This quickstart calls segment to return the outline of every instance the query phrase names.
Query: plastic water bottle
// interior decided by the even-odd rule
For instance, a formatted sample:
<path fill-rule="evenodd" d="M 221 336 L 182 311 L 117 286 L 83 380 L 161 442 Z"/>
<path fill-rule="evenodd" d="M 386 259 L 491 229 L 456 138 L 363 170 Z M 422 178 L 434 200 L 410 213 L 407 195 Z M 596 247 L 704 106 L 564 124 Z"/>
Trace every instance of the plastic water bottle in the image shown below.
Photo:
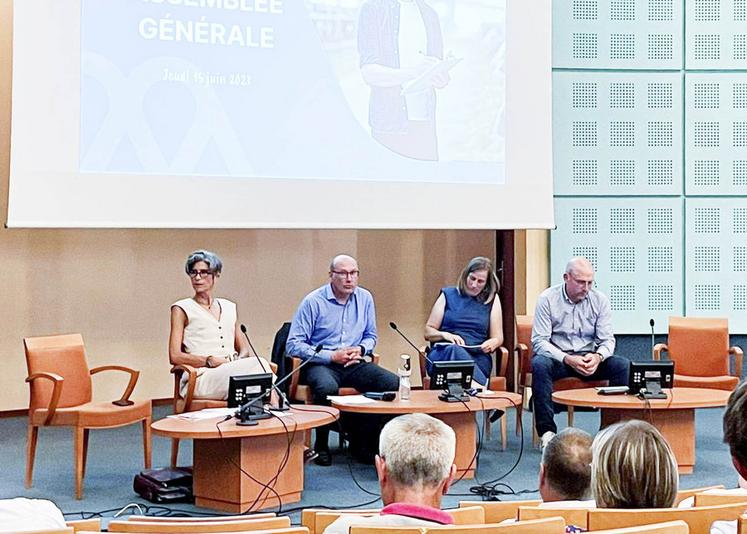
<path fill-rule="evenodd" d="M 398 370 L 399 380 L 399 400 L 405 401 L 410 399 L 411 385 L 410 378 L 411 374 L 410 357 L 407 353 L 400 356 L 401 360 L 401 364 Z"/>

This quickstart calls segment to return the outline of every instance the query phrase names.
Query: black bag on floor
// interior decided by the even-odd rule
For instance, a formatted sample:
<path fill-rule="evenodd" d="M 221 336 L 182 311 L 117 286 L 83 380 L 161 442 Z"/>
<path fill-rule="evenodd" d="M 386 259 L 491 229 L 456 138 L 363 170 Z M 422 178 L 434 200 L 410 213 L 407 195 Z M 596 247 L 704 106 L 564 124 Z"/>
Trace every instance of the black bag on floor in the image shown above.
<path fill-rule="evenodd" d="M 136 493 L 148 501 L 155 503 L 190 502 L 194 500 L 192 489 L 193 480 L 191 467 L 165 468 L 144 470 L 135 476 L 133 483 L 133 488 Z"/>

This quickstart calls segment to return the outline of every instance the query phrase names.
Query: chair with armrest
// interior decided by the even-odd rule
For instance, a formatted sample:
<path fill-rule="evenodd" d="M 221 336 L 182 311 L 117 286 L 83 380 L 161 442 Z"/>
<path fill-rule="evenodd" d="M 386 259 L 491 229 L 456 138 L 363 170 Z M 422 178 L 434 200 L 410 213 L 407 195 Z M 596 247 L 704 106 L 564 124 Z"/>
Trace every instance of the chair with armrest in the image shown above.
<path fill-rule="evenodd" d="M 173 365 L 170 372 L 174 375 L 173 410 L 175 414 L 204 410 L 210 408 L 225 408 L 227 404 L 226 400 L 209 399 L 196 397 L 194 393 L 197 377 L 197 368 L 186 364 L 180 364 L 178 365 Z M 177 466 L 180 439 L 176 438 L 172 438 L 171 457 L 170 464 L 172 468 Z M 182 376 L 186 373 L 187 379 L 187 386 L 186 393 L 182 398 L 181 393 L 181 384 Z M 277 370 L 277 365 L 270 361 L 270 370 L 274 375 Z"/>
<path fill-rule="evenodd" d="M 729 347 L 728 319 L 723 318 L 680 317 L 673 316 L 669 318 L 668 339 L 666 344 L 656 344 L 653 350 L 653 360 L 661 360 L 662 353 L 667 352 L 671 361 L 675 362 L 674 387 L 686 387 L 720 389 L 730 391 L 738 384 L 743 362 L 743 350 L 736 346 Z M 729 367 L 729 355 L 734 356 L 734 369 L 730 375 Z"/>
<path fill-rule="evenodd" d="M 499 347 L 497 351 L 493 352 L 491 355 L 493 359 L 492 371 L 492 375 L 489 379 L 488 388 L 492 391 L 507 391 L 507 384 L 506 379 L 508 359 L 508 350 L 504 347 Z M 426 371 L 427 354 L 425 345 L 419 348 L 419 370 L 423 389 L 430 389 L 430 378 Z M 502 449 L 505 450 L 507 441 L 507 424 L 506 417 L 501 417 L 501 429 Z M 484 420 L 484 435 L 486 439 L 490 439 L 490 426 L 489 415 L 486 414 Z M 522 413 L 521 406 L 517 406 L 516 411 L 516 416 L 517 434 L 520 427 Z"/>
<path fill-rule="evenodd" d="M 533 354 L 531 339 L 532 331 L 533 315 L 517 315 L 516 319 L 517 337 L 516 358 L 519 378 L 518 383 L 522 390 L 525 405 L 528 405 L 528 395 L 527 388 L 531 388 L 531 361 Z M 553 383 L 553 391 L 559 391 L 597 387 L 609 385 L 607 380 L 591 381 L 585 381 L 575 377 L 568 377 L 557 380 Z M 574 407 L 567 405 L 568 426 L 573 426 L 574 418 Z M 535 447 L 539 442 L 534 421 L 534 411 L 532 419 L 532 442 Z"/>
<path fill-rule="evenodd" d="M 459 507 L 466 507 L 479 506 L 483 508 L 485 516 L 485 523 L 499 523 L 508 519 L 518 519 L 518 510 L 520 506 L 537 506 L 543 501 L 539 500 L 519 500 L 515 501 L 459 501 Z"/>
<path fill-rule="evenodd" d="M 632 527 L 678 520 L 684 520 L 688 525 L 691 533 L 708 533 L 711 525 L 715 521 L 734 521 L 747 510 L 747 503 L 725 505 L 696 507 L 690 508 L 632 509 L 589 509 L 588 514 L 588 529 L 592 531 L 617 528 Z"/>
<path fill-rule="evenodd" d="M 81 333 L 24 338 L 24 344 L 30 389 L 26 475 L 25 484 L 28 489 L 32 485 L 33 469 L 39 426 L 74 426 L 74 435 L 76 499 L 82 499 L 82 484 L 86 467 L 89 429 L 95 428 L 113 428 L 141 422 L 143 431 L 144 462 L 146 469 L 151 467 L 151 400 L 129 401 L 137 382 L 140 372 L 123 366 L 111 365 L 89 369 Z M 117 402 L 132 404 L 124 406 L 115 405 L 111 402 L 92 402 L 92 376 L 103 371 L 121 371 L 129 374 L 129 381 L 121 398 Z"/>

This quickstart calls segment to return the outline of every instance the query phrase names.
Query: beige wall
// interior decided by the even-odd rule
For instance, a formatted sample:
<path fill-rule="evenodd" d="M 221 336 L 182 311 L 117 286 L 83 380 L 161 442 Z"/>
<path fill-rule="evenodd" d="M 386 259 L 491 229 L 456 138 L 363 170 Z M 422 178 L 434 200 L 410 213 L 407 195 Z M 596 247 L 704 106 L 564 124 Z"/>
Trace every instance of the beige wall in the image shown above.
<path fill-rule="evenodd" d="M 168 312 L 170 303 L 191 293 L 189 282 L 183 271 L 183 262 L 188 252 L 201 246 L 222 254 L 225 265 L 224 274 L 219 280 L 218 293 L 238 302 L 240 320 L 246 323 L 255 345 L 261 353 L 269 353 L 275 331 L 283 321 L 289 320 L 302 296 L 325 281 L 329 258 L 342 250 L 358 257 L 362 273 L 361 284 L 372 290 L 376 299 L 380 339 L 378 348 L 389 367 L 406 347 L 386 325 L 393 320 L 417 341 L 422 339 L 422 325 L 440 286 L 452 284 L 463 264 L 474 255 L 493 255 L 495 233 L 487 231 L 278 231 L 111 230 L 0 230 L 1 268 L 0 349 L 5 367 L 0 375 L 0 411 L 27 407 L 27 389 L 22 337 L 67 332 L 81 332 L 86 342 L 90 366 L 116 362 L 142 370 L 135 396 L 158 398 L 170 396 L 172 385 L 167 358 Z M 0 183 L 3 188 L 0 212 L 6 220 L 9 152 L 11 86 L 11 0 L 0 0 Z M 99 398 L 111 398 L 119 394 L 125 381 L 96 377 Z"/>

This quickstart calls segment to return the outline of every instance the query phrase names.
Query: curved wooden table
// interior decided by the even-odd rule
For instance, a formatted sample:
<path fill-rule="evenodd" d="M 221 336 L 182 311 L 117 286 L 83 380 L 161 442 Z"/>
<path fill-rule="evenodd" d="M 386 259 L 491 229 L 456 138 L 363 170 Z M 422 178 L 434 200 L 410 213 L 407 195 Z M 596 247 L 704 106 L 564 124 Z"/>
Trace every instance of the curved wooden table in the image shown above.
<path fill-rule="evenodd" d="M 410 413 L 424 413 L 434 416 L 452 427 L 456 435 L 456 446 L 455 463 L 457 467 L 457 476 L 463 478 L 474 478 L 476 460 L 475 456 L 477 435 L 476 426 L 476 412 L 497 409 L 505 410 L 509 407 L 521 405 L 522 397 L 516 393 L 499 391 L 479 395 L 464 403 L 460 402 L 451 403 L 438 400 L 438 395 L 442 392 L 433 390 L 412 390 L 410 400 L 402 401 L 398 398 L 391 402 L 375 401 L 364 404 L 346 404 L 344 400 L 331 402 L 333 406 L 343 412 L 389 415 L 400 415 Z"/>
<path fill-rule="evenodd" d="M 221 423 L 223 417 L 197 421 L 168 417 L 152 423 L 152 429 L 155 434 L 171 438 L 193 439 L 194 491 L 196 505 L 234 513 L 263 509 L 287 503 L 300 501 L 303 488 L 303 456 L 305 431 L 335 421 L 340 415 L 334 407 L 307 405 L 291 408 L 290 415 L 261 420 L 257 426 L 237 426 L 235 418 Z M 267 489 L 264 485 L 272 487 L 274 491 Z"/>
<path fill-rule="evenodd" d="M 692 473 L 695 462 L 695 432 L 694 411 L 698 408 L 709 408 L 725 406 L 731 391 L 697 388 L 678 388 L 663 390 L 667 393 L 668 399 L 643 400 L 633 395 L 599 395 L 595 389 L 588 388 L 555 392 L 552 396 L 554 402 L 571 406 L 581 406 L 601 408 L 601 428 L 618 422 L 633 419 L 644 420 L 656 426 L 669 443 L 677 459 L 679 472 L 685 474 Z"/>

